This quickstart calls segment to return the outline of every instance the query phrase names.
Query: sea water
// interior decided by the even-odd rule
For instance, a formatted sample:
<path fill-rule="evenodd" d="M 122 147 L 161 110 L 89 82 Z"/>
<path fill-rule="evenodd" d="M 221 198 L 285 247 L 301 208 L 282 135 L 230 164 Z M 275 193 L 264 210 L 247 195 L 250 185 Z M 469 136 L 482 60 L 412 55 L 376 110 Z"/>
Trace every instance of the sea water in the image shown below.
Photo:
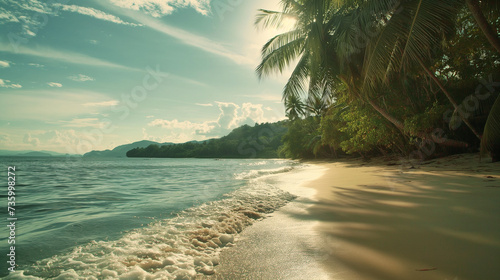
<path fill-rule="evenodd" d="M 295 197 L 263 179 L 266 175 L 284 173 L 300 166 L 297 162 L 285 160 L 237 159 L 127 159 L 8 158 L 2 157 L 0 161 L 7 181 L 7 166 L 16 166 L 16 273 L 11 273 L 6 279 L 192 279 L 198 276 L 213 274 L 218 263 L 218 256 L 221 249 L 232 245 L 237 234 L 255 221 L 284 205 Z M 0 241 L 1 259 L 0 276 L 7 276 L 8 231 L 7 226 L 2 226 Z M 7 201 L 6 187 L 0 195 L 3 206 Z M 6 221 L 7 212 L 4 208 L 4 216 Z"/>

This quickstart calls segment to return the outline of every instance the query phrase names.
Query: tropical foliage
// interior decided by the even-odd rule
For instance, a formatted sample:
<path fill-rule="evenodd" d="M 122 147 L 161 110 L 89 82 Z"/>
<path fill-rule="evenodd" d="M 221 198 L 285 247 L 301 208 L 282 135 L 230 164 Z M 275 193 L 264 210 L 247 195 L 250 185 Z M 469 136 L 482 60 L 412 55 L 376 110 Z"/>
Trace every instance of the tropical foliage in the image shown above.
<path fill-rule="evenodd" d="M 343 153 L 357 153 L 363 155 L 392 153 L 409 154 L 430 142 L 442 153 L 478 148 L 484 132 L 486 139 L 494 139 L 500 132 L 493 115 L 492 105 L 498 96 L 500 53 L 497 44 L 500 27 L 500 15 L 497 1 L 455 0 L 355 0 L 281 0 L 281 11 L 261 10 L 256 20 L 257 25 L 265 28 L 280 26 L 286 20 L 294 20 L 295 24 L 292 29 L 270 39 L 262 48 L 262 60 L 256 71 L 261 78 L 276 72 L 283 72 L 290 66 L 293 71 L 284 88 L 283 95 L 287 115 L 291 121 L 280 152 L 288 157 L 337 156 Z M 490 152 L 499 150 L 490 145 L 484 144 Z M 487 118 L 490 129 L 484 130 Z"/>

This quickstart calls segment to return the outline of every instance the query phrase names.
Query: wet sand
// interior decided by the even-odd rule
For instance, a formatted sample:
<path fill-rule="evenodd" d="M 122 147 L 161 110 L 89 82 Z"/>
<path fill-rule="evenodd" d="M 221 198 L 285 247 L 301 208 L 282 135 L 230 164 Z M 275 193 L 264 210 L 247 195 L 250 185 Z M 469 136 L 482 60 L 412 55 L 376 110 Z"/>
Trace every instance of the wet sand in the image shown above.
<path fill-rule="evenodd" d="M 478 154 L 467 154 L 438 159 L 412 168 L 394 161 L 375 160 L 367 163 L 356 160 L 333 163 L 316 163 L 323 169 L 323 176 L 305 184 L 316 193 L 303 195 L 271 216 L 242 232 L 234 247 L 226 249 L 222 252 L 220 265 L 214 279 L 330 279 L 429 280 L 500 279 L 500 163 L 480 163 Z M 306 171 L 299 176 L 308 176 Z"/>

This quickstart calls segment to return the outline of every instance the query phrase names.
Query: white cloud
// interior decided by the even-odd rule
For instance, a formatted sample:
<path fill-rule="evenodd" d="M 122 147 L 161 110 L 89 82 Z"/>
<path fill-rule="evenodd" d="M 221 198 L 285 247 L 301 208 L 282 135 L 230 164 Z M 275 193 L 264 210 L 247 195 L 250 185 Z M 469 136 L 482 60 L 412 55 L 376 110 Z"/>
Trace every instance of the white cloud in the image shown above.
<path fill-rule="evenodd" d="M 172 120 L 173 121 L 167 120 L 156 119 L 148 124 L 150 126 L 160 127 L 171 130 L 175 129 L 190 130 L 194 130 L 198 131 L 207 132 L 215 126 L 209 124 L 211 122 L 195 123 L 188 121 L 183 121 L 181 122 L 176 119 Z"/>
<path fill-rule="evenodd" d="M 55 5 L 53 6 L 59 8 L 64 11 L 73 12 L 92 17 L 102 20 L 111 22 L 119 24 L 134 26 L 139 26 L 138 24 L 126 22 L 115 16 L 93 8 L 85 7 L 74 5 L 53 4 Z"/>
<path fill-rule="evenodd" d="M 10 138 L 9 135 L 5 134 L 0 134 L 0 143 L 5 143 L 10 142 Z"/>
<path fill-rule="evenodd" d="M 4 61 L 0 60 L 0 66 L 1 68 L 5 68 L 10 67 L 10 62 L 8 61 Z"/>
<path fill-rule="evenodd" d="M 87 103 L 83 104 L 83 106 L 88 107 L 110 107 L 115 106 L 119 104 L 119 101 L 115 100 L 112 100 L 108 101 L 92 103 Z"/>
<path fill-rule="evenodd" d="M 47 85 L 51 86 L 49 87 L 54 87 L 61 88 L 62 86 L 62 84 L 60 83 L 52 82 L 48 82 Z"/>
<path fill-rule="evenodd" d="M 1 4 L 5 6 L 0 8 L 0 24 L 13 23 L 20 25 L 21 29 L 20 35 L 24 37 L 32 37 L 36 36 L 36 32 L 44 27 L 47 23 L 47 16 L 58 16 L 62 10 L 63 11 L 73 12 L 103 20 L 119 24 L 134 26 L 138 24 L 126 22 L 115 16 L 93 8 L 85 7 L 74 5 L 67 5 L 59 3 L 53 3 L 53 1 L 48 1 L 48 4 L 38 0 L 4 0 Z"/>
<path fill-rule="evenodd" d="M 215 122 L 205 122 L 199 123 L 188 121 L 180 121 L 176 119 L 172 120 L 166 120 L 156 119 L 148 124 L 148 129 L 144 128 L 143 131 L 143 139 L 160 142 L 168 142 L 181 143 L 193 140 L 203 140 L 207 137 L 203 135 L 208 133 L 215 128 L 216 124 Z"/>
<path fill-rule="evenodd" d="M 14 88 L 19 89 L 17 88 L 22 88 L 22 85 L 18 84 L 14 84 L 9 80 L 0 79 L 0 87 L 7 88 Z"/>
<path fill-rule="evenodd" d="M 94 81 L 94 78 L 91 77 L 83 74 L 77 74 L 79 75 L 74 75 L 67 77 L 70 79 L 74 81 L 81 82 L 90 81 Z"/>
<path fill-rule="evenodd" d="M 45 3 L 41 1 L 37 0 L 18 0 L 14 1 L 10 0 L 12 1 L 6 1 L 12 4 L 13 4 L 17 5 L 20 9 L 36 13 L 46 14 L 50 14 L 53 13 L 52 9 Z"/>
<path fill-rule="evenodd" d="M 39 146 L 40 142 L 40 140 L 38 138 L 34 137 L 29 133 L 27 135 L 26 133 L 23 139 L 23 143 L 28 144 L 29 144 L 35 147 Z"/>
<path fill-rule="evenodd" d="M 85 133 L 79 132 L 72 129 L 61 129 L 59 130 L 37 131 L 28 134 L 24 136 L 23 142 L 31 142 L 37 145 L 38 149 L 57 151 L 62 153 L 77 154 L 82 154 L 99 147 L 94 147 L 91 140 L 93 140 Z M 25 146 L 20 148 L 29 148 Z"/>
<path fill-rule="evenodd" d="M 95 66 L 104 67 L 116 68 L 129 70 L 136 71 L 143 71 L 140 70 L 117 64 L 96 58 L 88 56 L 84 54 L 53 49 L 48 47 L 29 48 L 24 46 L 18 46 L 14 49 L 8 44 L 0 43 L 0 51 L 31 56 L 40 57 L 44 59 L 51 59 L 64 62 L 75 64 Z"/>
<path fill-rule="evenodd" d="M 211 103 L 204 104 L 200 103 L 195 103 L 195 105 L 206 107 L 212 107 L 215 106 Z"/>
<path fill-rule="evenodd" d="M 170 14 L 177 8 L 191 7 L 201 14 L 206 15 L 210 12 L 210 0 L 110 0 L 111 3 L 119 7 L 124 8 L 130 9 L 138 11 L 142 11 L 155 17 L 159 17 Z"/>
<path fill-rule="evenodd" d="M 29 66 L 31 66 L 39 68 L 41 68 L 45 66 L 40 64 L 34 63 L 28 63 Z"/>
<path fill-rule="evenodd" d="M 5 8 L 0 7 L 0 24 L 11 23 L 16 23 L 20 25 L 21 33 L 20 35 L 27 36 L 36 36 L 36 33 L 32 31 L 40 30 L 41 27 L 46 24 L 46 19 L 45 15 L 55 15 L 56 13 L 49 4 L 43 2 L 38 0 L 6 0 L 8 1 L 1 1 Z"/>
<path fill-rule="evenodd" d="M 148 124 L 148 128 L 143 130 L 143 134 L 149 137 L 143 139 L 153 140 L 161 142 L 184 142 L 192 140 L 203 140 L 215 137 L 220 137 L 226 135 L 234 129 L 245 124 L 252 125 L 258 122 L 272 122 L 281 119 L 280 117 L 269 118 L 265 116 L 263 105 L 261 104 L 244 103 L 240 106 L 234 103 L 228 102 L 216 102 L 219 110 L 219 115 L 215 120 L 202 122 L 180 121 L 177 119 L 171 120 L 155 119 Z"/>
<path fill-rule="evenodd" d="M 19 20 L 12 10 L 10 11 L 0 7 L 0 23 L 17 22 L 19 22 Z"/>
<path fill-rule="evenodd" d="M 29 29 L 26 29 L 25 32 L 26 35 L 34 37 L 35 35 L 36 37 L 36 33 L 35 33 Z"/>

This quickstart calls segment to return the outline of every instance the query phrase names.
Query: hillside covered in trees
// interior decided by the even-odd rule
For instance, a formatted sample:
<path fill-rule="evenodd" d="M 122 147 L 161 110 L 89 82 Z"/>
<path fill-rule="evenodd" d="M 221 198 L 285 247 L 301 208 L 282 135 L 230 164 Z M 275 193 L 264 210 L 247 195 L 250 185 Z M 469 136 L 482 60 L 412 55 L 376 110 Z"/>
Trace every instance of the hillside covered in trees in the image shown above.
<path fill-rule="evenodd" d="M 285 121 L 275 123 L 269 123 L 257 124 L 253 127 L 245 125 L 235 129 L 229 134 L 219 139 L 212 139 L 202 142 L 189 142 L 181 144 L 167 145 L 150 145 L 144 148 L 136 148 L 127 152 L 127 157 L 173 158 L 278 158 L 278 149 L 282 143 L 281 140 L 287 130 Z"/>

